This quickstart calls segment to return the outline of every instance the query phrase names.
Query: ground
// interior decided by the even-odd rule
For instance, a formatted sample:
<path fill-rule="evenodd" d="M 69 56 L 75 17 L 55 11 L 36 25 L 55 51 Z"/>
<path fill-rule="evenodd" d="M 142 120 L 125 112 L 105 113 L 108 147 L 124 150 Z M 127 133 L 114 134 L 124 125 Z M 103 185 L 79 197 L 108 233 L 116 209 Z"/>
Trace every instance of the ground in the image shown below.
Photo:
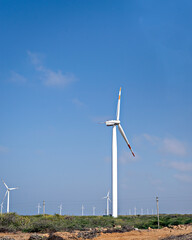
<path fill-rule="evenodd" d="M 173 226 L 172 228 L 167 228 L 167 227 L 160 229 L 137 230 L 129 231 L 131 232 L 119 233 L 103 233 L 102 232 L 100 236 L 93 238 L 96 240 L 150 240 L 171 239 L 169 240 L 178 239 L 184 239 L 188 240 L 192 239 L 192 225 L 181 225 L 177 226 Z M 19 232 L 15 233 L 0 233 L 0 240 L 2 236 L 3 237 L 8 237 L 12 238 L 16 240 L 28 240 L 32 234 L 28 233 L 24 233 Z M 77 237 L 78 232 L 72 233 L 62 232 L 58 232 L 53 234 L 56 236 L 59 236 L 66 240 L 67 239 L 82 239 Z M 37 234 L 39 235 L 48 237 L 50 235 L 48 234 Z M 179 236 L 179 237 L 170 237 L 172 236 Z M 180 237 L 180 235 L 186 235 L 181 237 Z"/>

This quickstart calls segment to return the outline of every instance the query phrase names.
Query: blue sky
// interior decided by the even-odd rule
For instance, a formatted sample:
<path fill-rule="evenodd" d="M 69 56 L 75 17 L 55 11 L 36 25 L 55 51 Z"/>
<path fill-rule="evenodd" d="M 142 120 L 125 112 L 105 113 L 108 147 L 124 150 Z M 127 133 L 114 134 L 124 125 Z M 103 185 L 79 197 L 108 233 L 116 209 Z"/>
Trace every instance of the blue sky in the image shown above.
<path fill-rule="evenodd" d="M 136 155 L 134 160 L 130 154 L 126 144 L 118 132 L 119 214 L 126 214 L 135 207 L 139 214 L 141 208 L 155 212 L 155 197 L 159 195 L 160 213 L 192 213 L 191 205 L 192 195 L 191 187 L 192 181 L 192 129 L 191 125 L 192 115 L 192 32 L 191 1 L 116 1 L 112 0 L 70 1 L 26 1 L 0 0 L 0 147 L 0 175 L 10 187 L 18 186 L 19 190 L 11 192 L 10 210 L 23 214 L 37 214 L 37 204 L 45 200 L 47 213 L 59 213 L 58 204 L 63 203 L 63 214 L 81 214 L 81 204 L 85 206 L 85 214 L 92 214 L 92 207 L 96 206 L 96 214 L 103 214 L 106 208 L 106 202 L 102 199 L 111 187 L 111 141 L 112 129 L 97 122 L 115 118 L 119 87 L 122 86 L 122 97 L 120 119 L 125 132 Z M 5 187 L 0 183 L 0 199 L 4 197 Z"/>

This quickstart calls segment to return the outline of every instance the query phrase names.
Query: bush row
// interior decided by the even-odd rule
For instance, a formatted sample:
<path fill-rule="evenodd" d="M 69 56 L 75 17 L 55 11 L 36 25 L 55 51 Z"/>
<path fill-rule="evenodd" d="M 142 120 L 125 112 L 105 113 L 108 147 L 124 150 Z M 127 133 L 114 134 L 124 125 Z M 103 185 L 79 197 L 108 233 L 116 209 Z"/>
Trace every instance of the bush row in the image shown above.
<path fill-rule="evenodd" d="M 153 215 L 137 216 L 120 216 L 117 218 L 97 216 L 70 216 L 50 215 L 46 215 L 20 216 L 15 213 L 6 214 L 0 215 L 0 232 L 12 232 L 16 231 L 31 232 L 47 232 L 66 231 L 70 232 L 76 230 L 86 230 L 92 228 L 114 228 L 115 226 L 124 227 L 130 226 L 141 229 L 146 229 L 149 227 L 153 228 L 157 228 L 157 217 Z M 160 226 L 163 227 L 167 226 L 168 227 L 172 225 L 187 224 L 192 223 L 192 215 L 181 215 L 177 214 L 175 215 L 160 215 Z"/>

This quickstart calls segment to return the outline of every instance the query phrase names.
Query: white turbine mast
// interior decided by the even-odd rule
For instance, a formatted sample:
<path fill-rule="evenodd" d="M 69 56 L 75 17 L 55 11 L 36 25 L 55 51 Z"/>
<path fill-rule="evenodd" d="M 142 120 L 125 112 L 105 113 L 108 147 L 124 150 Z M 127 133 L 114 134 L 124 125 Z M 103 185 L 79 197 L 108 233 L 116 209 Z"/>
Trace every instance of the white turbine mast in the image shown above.
<path fill-rule="evenodd" d="M 105 199 L 107 200 L 107 217 L 109 214 L 109 201 L 111 201 L 109 197 L 110 192 L 108 191 L 107 195 L 104 197 L 102 198 Z"/>
<path fill-rule="evenodd" d="M 4 184 L 7 190 L 4 197 L 4 200 L 7 194 L 7 213 L 9 213 L 9 201 L 10 195 L 10 191 L 18 189 L 18 187 L 14 188 L 9 188 L 3 180 L 2 178 L 2 181 Z"/>
<path fill-rule="evenodd" d="M 37 207 L 38 209 L 38 216 L 40 213 L 40 209 L 41 207 L 39 202 Z"/>
<path fill-rule="evenodd" d="M 82 216 L 84 216 L 84 209 L 85 209 L 83 205 L 82 206 Z"/>
<path fill-rule="evenodd" d="M 60 204 L 59 207 L 59 215 L 62 215 L 62 204 Z"/>
<path fill-rule="evenodd" d="M 121 93 L 121 89 L 120 87 L 119 94 L 119 95 L 117 107 L 117 113 L 116 120 L 109 120 L 105 122 L 106 126 L 111 126 L 113 127 L 112 134 L 112 216 L 116 218 L 117 216 L 118 218 L 118 200 L 117 181 L 117 141 L 116 128 L 118 125 L 118 128 L 121 134 L 128 146 L 133 156 L 135 157 L 135 154 L 134 154 L 126 136 L 121 125 L 120 124 L 120 119 L 119 121 L 120 115 L 120 105 Z"/>

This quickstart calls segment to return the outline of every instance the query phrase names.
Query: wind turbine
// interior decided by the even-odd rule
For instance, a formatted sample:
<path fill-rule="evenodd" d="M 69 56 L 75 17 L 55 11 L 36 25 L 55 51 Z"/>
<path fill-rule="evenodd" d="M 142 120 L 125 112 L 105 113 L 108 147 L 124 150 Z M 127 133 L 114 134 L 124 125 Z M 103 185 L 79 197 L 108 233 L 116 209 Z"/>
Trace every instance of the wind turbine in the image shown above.
<path fill-rule="evenodd" d="M 83 205 L 82 206 L 82 216 L 84 216 L 84 209 L 85 209 Z"/>
<path fill-rule="evenodd" d="M 59 215 L 62 215 L 62 204 L 60 204 L 59 207 Z"/>
<path fill-rule="evenodd" d="M 109 192 L 108 190 L 107 196 L 103 197 L 105 199 L 106 197 L 107 201 L 107 217 L 109 214 L 109 201 L 111 201 L 109 197 Z"/>
<path fill-rule="evenodd" d="M 9 213 L 9 203 L 10 191 L 18 189 L 18 187 L 16 188 L 9 188 L 3 180 L 2 181 L 4 184 L 7 190 L 4 197 L 4 200 L 7 194 L 7 213 Z"/>
<path fill-rule="evenodd" d="M 117 107 L 117 113 L 116 120 L 109 120 L 105 122 L 106 126 L 111 126 L 113 127 L 112 134 L 112 216 L 116 218 L 117 217 L 118 217 L 118 199 L 117 188 L 117 142 L 116 127 L 117 125 L 120 132 L 128 146 L 133 156 L 135 157 L 135 154 L 134 154 L 126 136 L 120 123 L 119 116 L 120 118 L 120 105 L 121 93 L 121 89 L 120 87 L 119 94 L 119 95 Z"/>
<path fill-rule="evenodd" d="M 40 213 L 40 209 L 41 207 L 39 202 L 37 207 L 38 209 L 38 216 Z"/>

